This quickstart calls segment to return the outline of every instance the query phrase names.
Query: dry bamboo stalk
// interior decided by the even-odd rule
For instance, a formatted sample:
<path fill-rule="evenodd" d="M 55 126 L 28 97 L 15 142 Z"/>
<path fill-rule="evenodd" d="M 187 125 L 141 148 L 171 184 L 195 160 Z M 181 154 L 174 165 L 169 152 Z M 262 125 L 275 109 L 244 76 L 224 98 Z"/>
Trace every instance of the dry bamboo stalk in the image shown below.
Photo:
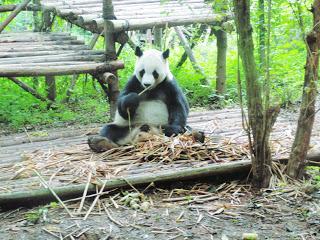
<path fill-rule="evenodd" d="M 92 172 L 90 171 L 88 176 L 88 180 L 84 190 L 82 198 L 80 204 L 79 208 L 77 212 L 80 213 L 81 213 L 85 200 L 85 198 L 86 198 L 90 183 L 92 175 Z"/>
<path fill-rule="evenodd" d="M 105 180 L 98 194 L 94 200 L 86 214 L 83 219 L 84 220 L 86 220 L 90 214 L 96 204 L 100 197 L 100 196 L 102 193 L 107 183 L 107 180 Z"/>
<path fill-rule="evenodd" d="M 37 175 L 44 186 L 49 189 L 49 190 L 59 202 L 65 209 L 71 218 L 72 217 L 74 216 L 72 214 L 64 203 L 51 187 L 50 187 L 40 174 L 38 171 L 34 170 L 34 171 Z"/>

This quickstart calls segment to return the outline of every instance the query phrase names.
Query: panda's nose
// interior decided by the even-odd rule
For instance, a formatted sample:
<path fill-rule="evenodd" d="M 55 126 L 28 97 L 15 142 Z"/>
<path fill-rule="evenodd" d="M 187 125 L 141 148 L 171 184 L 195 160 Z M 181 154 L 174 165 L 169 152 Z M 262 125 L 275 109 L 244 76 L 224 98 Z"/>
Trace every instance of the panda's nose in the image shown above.
<path fill-rule="evenodd" d="M 147 88 L 151 86 L 151 84 L 145 84 L 143 85 Z"/>

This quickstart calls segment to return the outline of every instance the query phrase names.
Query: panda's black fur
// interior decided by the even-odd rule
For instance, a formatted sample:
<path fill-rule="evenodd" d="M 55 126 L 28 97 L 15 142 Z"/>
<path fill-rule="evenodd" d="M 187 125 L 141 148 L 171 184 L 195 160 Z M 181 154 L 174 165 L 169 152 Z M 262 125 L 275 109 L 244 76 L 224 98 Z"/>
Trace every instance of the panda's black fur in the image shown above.
<path fill-rule="evenodd" d="M 161 116 L 168 116 L 166 124 L 159 126 L 152 126 L 155 127 L 160 127 L 166 136 L 170 136 L 185 132 L 186 123 L 189 111 L 189 105 L 182 91 L 173 77 L 169 80 L 167 75 L 159 84 L 139 95 L 146 88 L 137 77 L 135 74 L 129 80 L 118 98 L 117 107 L 117 111 L 114 123 L 105 125 L 100 132 L 100 136 L 107 138 L 118 145 L 122 145 L 127 143 L 127 141 L 123 141 L 131 132 L 134 127 L 135 132 L 146 131 L 150 128 L 144 124 L 148 124 L 148 118 L 152 118 L 154 116 L 143 116 L 147 119 L 135 119 L 138 117 L 137 112 L 137 108 L 141 113 L 141 106 L 147 105 L 154 102 L 159 105 L 164 104 L 167 109 L 167 113 L 157 113 L 157 109 L 150 109 Z M 169 51 L 163 52 L 164 58 L 168 58 Z M 142 54 L 139 57 L 140 52 L 136 50 L 136 54 L 139 58 Z M 157 77 L 157 74 L 152 74 L 156 77 Z M 131 124 L 129 128 L 129 123 Z"/>

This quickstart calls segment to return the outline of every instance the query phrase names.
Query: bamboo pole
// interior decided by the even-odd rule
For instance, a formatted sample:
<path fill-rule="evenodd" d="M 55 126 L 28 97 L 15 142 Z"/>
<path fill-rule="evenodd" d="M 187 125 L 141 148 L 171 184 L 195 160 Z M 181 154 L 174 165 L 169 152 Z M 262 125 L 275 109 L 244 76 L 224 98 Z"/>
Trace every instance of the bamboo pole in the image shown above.
<path fill-rule="evenodd" d="M 148 184 L 152 182 L 156 183 L 163 182 L 184 180 L 197 178 L 201 177 L 205 177 L 232 174 L 236 176 L 240 173 L 248 173 L 251 167 L 251 160 L 244 160 L 218 164 L 212 164 L 208 166 L 196 168 L 189 168 L 179 171 L 175 170 L 148 174 L 143 174 L 136 176 L 129 176 L 126 178 L 117 178 L 104 181 L 102 183 L 106 187 L 103 189 L 113 189 L 121 187 L 128 187 L 128 182 L 131 185 L 135 185 Z M 56 199 L 54 197 L 48 189 L 39 189 L 39 190 L 0 194 L 0 207 L 4 210 L 21 206 L 30 206 L 49 202 Z M 53 187 L 52 190 L 63 200 L 82 196 L 84 189 L 86 188 L 86 184 L 78 184 L 80 185 L 75 185 L 60 187 Z M 95 193 L 95 185 L 90 184 L 88 188 L 88 194 Z"/>
<path fill-rule="evenodd" d="M 4 22 L 0 24 L 0 34 L 4 29 L 18 14 L 28 5 L 31 0 L 26 0 L 19 5 L 17 5 L 17 7 L 15 9 L 8 17 Z"/>

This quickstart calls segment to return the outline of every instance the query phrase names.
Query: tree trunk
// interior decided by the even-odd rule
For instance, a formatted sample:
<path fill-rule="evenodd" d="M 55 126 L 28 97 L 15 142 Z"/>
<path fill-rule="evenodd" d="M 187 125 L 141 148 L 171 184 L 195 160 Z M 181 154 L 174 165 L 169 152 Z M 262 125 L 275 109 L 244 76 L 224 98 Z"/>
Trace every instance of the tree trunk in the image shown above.
<path fill-rule="evenodd" d="M 271 175 L 270 169 L 271 165 L 271 151 L 269 145 L 269 136 L 279 110 L 279 108 L 274 108 L 266 110 L 263 109 L 261 91 L 261 87 L 258 81 L 258 77 L 256 65 L 254 57 L 254 48 L 252 34 L 252 27 L 250 21 L 250 0 L 233 0 L 234 4 L 236 26 L 239 37 L 239 51 L 243 67 L 246 80 L 247 101 L 249 120 L 249 130 L 250 132 L 249 137 L 251 143 L 251 135 L 252 133 L 253 143 L 251 147 L 252 151 L 252 163 L 253 185 L 259 188 L 264 187 L 268 187 Z"/>
<path fill-rule="evenodd" d="M 266 33 L 265 20 L 265 7 L 264 0 L 259 0 L 259 22 L 258 26 L 259 30 L 259 53 L 260 73 L 264 73 L 265 69 L 266 49 L 265 38 Z"/>
<path fill-rule="evenodd" d="M 223 95 L 225 91 L 226 77 L 226 64 L 227 44 L 227 34 L 225 31 L 221 30 L 215 30 L 217 31 L 213 31 L 217 39 L 217 56 L 216 77 L 216 93 L 219 95 Z"/>
<path fill-rule="evenodd" d="M 45 78 L 46 86 L 47 96 L 49 100 L 54 101 L 55 101 L 56 97 L 56 86 L 55 77 L 53 76 L 46 76 Z"/>
<path fill-rule="evenodd" d="M 306 157 L 309 146 L 315 115 L 315 105 L 317 93 L 317 87 L 316 83 L 318 79 L 319 58 L 320 38 L 320 28 L 319 24 L 320 20 L 320 0 L 314 0 L 313 6 L 311 10 L 313 14 L 313 30 L 309 33 L 306 38 L 307 56 L 305 70 L 304 86 L 299 118 L 294 143 L 293 143 L 287 168 L 287 174 L 293 178 L 299 178 L 303 176 Z"/>

